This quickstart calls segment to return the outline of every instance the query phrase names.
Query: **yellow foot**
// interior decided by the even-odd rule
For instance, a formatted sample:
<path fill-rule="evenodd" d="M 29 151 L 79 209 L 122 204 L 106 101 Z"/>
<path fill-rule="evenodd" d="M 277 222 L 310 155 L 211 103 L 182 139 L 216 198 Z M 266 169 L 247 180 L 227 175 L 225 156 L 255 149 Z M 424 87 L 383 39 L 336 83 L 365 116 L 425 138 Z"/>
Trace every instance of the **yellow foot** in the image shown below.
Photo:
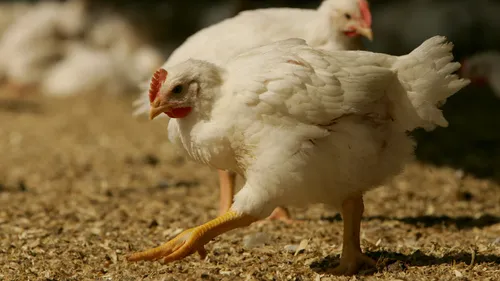
<path fill-rule="evenodd" d="M 233 229 L 246 226 L 257 220 L 254 217 L 230 210 L 223 215 L 216 218 L 200 226 L 186 230 L 181 233 L 173 239 L 161 246 L 144 251 L 135 253 L 127 257 L 127 261 L 156 260 L 163 258 L 164 262 L 166 263 L 182 259 L 197 251 L 203 260 L 206 257 L 207 253 L 204 247 L 210 240 L 219 235 Z"/>
<path fill-rule="evenodd" d="M 349 255 L 344 255 L 341 257 L 340 264 L 336 267 L 332 269 L 327 271 L 329 273 L 335 275 L 353 275 L 357 273 L 365 265 L 372 267 L 376 267 L 376 262 L 372 259 L 365 255 L 360 252 Z"/>
<path fill-rule="evenodd" d="M 157 260 L 163 258 L 165 264 L 166 263 L 181 259 L 197 251 L 202 259 L 204 259 L 207 253 L 204 247 L 205 243 L 201 243 L 199 238 L 202 236 L 198 228 L 190 228 L 192 229 L 185 230 L 173 239 L 166 243 L 158 247 L 144 251 L 135 253 L 127 257 L 127 261 L 153 260 Z"/>

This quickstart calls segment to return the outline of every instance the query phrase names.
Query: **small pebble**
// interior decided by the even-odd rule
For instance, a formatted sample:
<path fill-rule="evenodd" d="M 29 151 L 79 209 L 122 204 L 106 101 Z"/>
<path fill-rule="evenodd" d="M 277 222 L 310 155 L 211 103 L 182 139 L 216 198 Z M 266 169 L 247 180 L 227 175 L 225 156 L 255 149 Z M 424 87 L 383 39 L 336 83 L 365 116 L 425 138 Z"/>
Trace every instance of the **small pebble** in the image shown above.
<path fill-rule="evenodd" d="M 257 232 L 257 233 L 246 235 L 243 239 L 243 247 L 249 249 L 263 245 L 267 243 L 270 239 L 268 234 L 261 232 Z"/>
<path fill-rule="evenodd" d="M 166 180 L 161 180 L 156 184 L 156 188 L 161 189 L 167 189 L 170 185 L 170 183 Z"/>
<path fill-rule="evenodd" d="M 290 245 L 285 245 L 284 248 L 286 252 L 291 253 L 295 253 L 297 250 L 299 246 L 298 244 L 288 244 Z"/>

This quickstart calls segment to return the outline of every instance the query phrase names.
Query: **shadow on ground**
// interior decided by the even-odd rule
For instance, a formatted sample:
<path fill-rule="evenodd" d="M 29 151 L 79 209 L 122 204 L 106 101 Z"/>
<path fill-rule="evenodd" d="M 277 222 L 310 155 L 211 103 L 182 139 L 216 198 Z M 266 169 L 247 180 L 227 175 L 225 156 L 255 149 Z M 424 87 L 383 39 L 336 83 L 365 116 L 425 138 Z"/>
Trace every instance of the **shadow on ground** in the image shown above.
<path fill-rule="evenodd" d="M 42 109 L 40 104 L 36 102 L 26 100 L 18 99 L 0 99 L 0 111 L 8 112 L 21 113 L 34 113 L 38 114 L 42 113 Z"/>
<path fill-rule="evenodd" d="M 383 251 L 367 252 L 366 254 L 376 261 L 377 259 L 377 269 L 368 269 L 359 273 L 362 275 L 372 274 L 378 271 L 383 271 L 396 272 L 405 271 L 408 267 L 421 266 L 427 266 L 445 264 L 453 264 L 464 263 L 470 265 L 488 263 L 500 264 L 500 256 L 494 255 L 485 255 L 462 252 L 450 253 L 440 257 L 425 254 L 419 250 L 407 255 L 395 252 Z M 324 273 L 338 265 L 340 256 L 336 255 L 331 255 L 311 264 L 310 267 L 313 271 L 320 273 Z"/>
<path fill-rule="evenodd" d="M 455 227 L 460 230 L 463 229 L 482 228 L 500 223 L 500 217 L 487 214 L 476 218 L 469 216 L 450 217 L 448 216 L 429 216 L 431 215 L 412 217 L 405 217 L 401 218 L 381 216 L 372 216 L 363 218 L 364 221 L 371 221 L 375 220 L 382 221 L 398 221 L 407 224 L 419 227 L 429 227 L 438 226 Z M 334 216 L 321 217 L 321 220 L 325 220 L 330 222 L 341 221 L 341 216 L 338 214 Z"/>

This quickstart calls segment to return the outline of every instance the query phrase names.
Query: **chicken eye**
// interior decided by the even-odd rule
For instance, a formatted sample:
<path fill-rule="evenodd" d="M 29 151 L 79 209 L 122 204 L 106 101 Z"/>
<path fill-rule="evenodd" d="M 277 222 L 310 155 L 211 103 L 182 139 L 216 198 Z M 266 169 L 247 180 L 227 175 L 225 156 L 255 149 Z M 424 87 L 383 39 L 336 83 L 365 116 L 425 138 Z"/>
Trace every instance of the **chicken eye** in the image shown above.
<path fill-rule="evenodd" d="M 177 85 L 172 89 L 172 93 L 175 94 L 179 94 L 183 92 L 183 86 L 181 85 Z"/>
<path fill-rule="evenodd" d="M 350 20 L 351 19 L 351 15 L 349 13 L 345 13 L 344 15 L 346 19 Z"/>

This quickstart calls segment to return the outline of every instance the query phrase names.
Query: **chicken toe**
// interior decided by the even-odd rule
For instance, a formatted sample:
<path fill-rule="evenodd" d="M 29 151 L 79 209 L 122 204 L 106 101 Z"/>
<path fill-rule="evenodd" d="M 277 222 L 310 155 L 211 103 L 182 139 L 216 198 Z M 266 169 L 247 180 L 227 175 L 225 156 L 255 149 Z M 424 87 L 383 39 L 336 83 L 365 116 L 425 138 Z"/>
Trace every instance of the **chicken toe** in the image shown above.
<path fill-rule="evenodd" d="M 248 225 L 257 220 L 257 219 L 251 216 L 235 212 L 231 210 L 222 215 L 200 226 L 185 230 L 173 239 L 155 248 L 135 253 L 127 257 L 127 261 L 137 261 L 146 260 L 148 261 L 162 259 L 166 263 L 182 259 L 196 252 L 197 252 L 203 260 L 206 257 L 207 253 L 204 247 L 210 240 L 217 236 L 230 230 Z"/>
<path fill-rule="evenodd" d="M 158 247 L 148 250 L 141 252 L 135 253 L 126 258 L 130 261 L 149 260 L 155 260 L 163 258 L 165 263 L 176 260 L 181 259 L 195 252 L 195 251 L 199 252 L 202 259 L 207 254 L 204 248 L 204 244 L 200 243 L 200 237 L 202 236 L 200 230 L 196 228 L 192 228 L 183 232 L 173 239 L 166 243 Z"/>

